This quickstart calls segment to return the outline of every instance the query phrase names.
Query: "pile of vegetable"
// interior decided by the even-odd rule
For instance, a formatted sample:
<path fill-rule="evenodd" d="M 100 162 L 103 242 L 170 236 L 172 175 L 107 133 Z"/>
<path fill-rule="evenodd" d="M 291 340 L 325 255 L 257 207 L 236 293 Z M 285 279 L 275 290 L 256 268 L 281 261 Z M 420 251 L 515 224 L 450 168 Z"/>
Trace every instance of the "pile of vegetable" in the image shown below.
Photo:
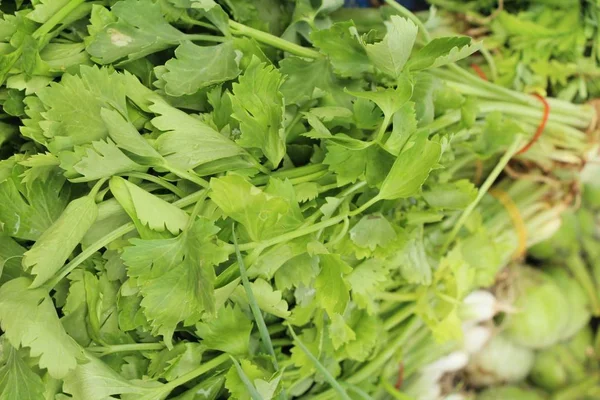
<path fill-rule="evenodd" d="M 540 99 L 484 80 L 456 64 L 483 50 L 482 43 L 465 36 L 432 37 L 423 21 L 393 1 L 377 12 L 378 18 L 350 20 L 340 1 L 214 0 L 34 0 L 0 4 L 0 343 L 0 398 L 75 400 L 328 399 L 436 398 L 448 392 L 447 376 L 466 373 L 468 389 L 523 380 L 527 375 L 544 390 L 565 389 L 590 377 L 588 367 L 566 366 L 549 379 L 544 367 L 567 351 L 591 364 L 586 347 L 592 336 L 589 319 L 598 314 L 596 222 L 575 216 L 561 228 L 562 214 L 578 203 L 580 172 L 597 149 L 597 110 L 558 99 Z M 475 379 L 473 371 L 491 368 L 488 354 L 520 357 L 520 371 L 494 372 Z M 533 246 L 533 257 L 555 268 L 509 267 Z M 583 196 L 597 208 L 592 188 Z M 552 239 L 557 231 L 573 240 Z M 466 340 L 474 330 L 481 340 Z"/>

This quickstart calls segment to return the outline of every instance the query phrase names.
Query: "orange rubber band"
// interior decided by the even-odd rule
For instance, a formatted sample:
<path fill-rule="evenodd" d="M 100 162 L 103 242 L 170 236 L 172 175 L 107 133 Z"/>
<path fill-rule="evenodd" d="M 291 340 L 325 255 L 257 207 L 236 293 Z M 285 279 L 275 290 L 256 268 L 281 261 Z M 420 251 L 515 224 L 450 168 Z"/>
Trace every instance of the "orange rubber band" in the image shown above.
<path fill-rule="evenodd" d="M 473 180 L 476 185 L 479 185 L 481 181 L 483 174 L 483 163 L 481 159 L 476 159 L 475 164 L 475 172 Z"/>
<path fill-rule="evenodd" d="M 488 193 L 501 203 L 509 215 L 517 234 L 518 242 L 517 248 L 513 254 L 513 259 L 521 258 L 525 253 L 527 246 L 528 230 L 517 206 L 512 199 L 506 192 L 496 188 L 489 190 Z"/>
<path fill-rule="evenodd" d="M 397 380 L 394 387 L 398 390 L 400 390 L 403 384 L 404 380 L 404 364 L 402 361 L 399 366 Z"/>
<path fill-rule="evenodd" d="M 539 99 L 543 103 L 544 107 L 543 116 L 541 121 L 536 130 L 535 134 L 527 144 L 521 149 L 515 154 L 517 155 L 522 154 L 528 151 L 538 140 L 541 136 L 545 129 L 547 122 L 549 118 L 550 110 L 550 106 L 546 99 L 538 94 L 533 94 L 533 96 Z"/>
<path fill-rule="evenodd" d="M 477 64 L 473 63 L 472 65 L 471 63 L 471 67 L 478 76 L 482 79 L 486 81 L 488 81 L 488 79 L 486 75 L 482 69 Z"/>

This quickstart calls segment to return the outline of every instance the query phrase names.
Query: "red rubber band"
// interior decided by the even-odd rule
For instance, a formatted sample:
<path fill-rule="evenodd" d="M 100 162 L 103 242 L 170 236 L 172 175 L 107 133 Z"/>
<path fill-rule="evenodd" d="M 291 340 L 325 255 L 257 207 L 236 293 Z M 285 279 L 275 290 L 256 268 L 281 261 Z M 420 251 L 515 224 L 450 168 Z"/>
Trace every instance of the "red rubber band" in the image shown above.
<path fill-rule="evenodd" d="M 472 65 L 471 63 L 471 67 L 478 76 L 482 79 L 486 81 L 488 81 L 488 79 L 486 75 L 482 69 L 477 64 L 473 63 Z"/>
<path fill-rule="evenodd" d="M 528 151 L 537 141 L 541 136 L 544 131 L 549 117 L 550 111 L 550 106 L 546 99 L 538 94 L 532 94 L 537 98 L 543 103 L 544 107 L 543 116 L 541 121 L 537 128 L 536 132 L 529 142 L 521 149 L 516 153 L 517 155 L 522 154 Z"/>

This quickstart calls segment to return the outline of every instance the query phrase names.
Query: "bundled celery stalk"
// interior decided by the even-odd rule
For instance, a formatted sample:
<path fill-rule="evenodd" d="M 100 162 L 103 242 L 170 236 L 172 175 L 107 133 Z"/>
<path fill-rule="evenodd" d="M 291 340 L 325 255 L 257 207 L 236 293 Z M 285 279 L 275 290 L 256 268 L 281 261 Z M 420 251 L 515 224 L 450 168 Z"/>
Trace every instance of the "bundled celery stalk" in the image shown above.
<path fill-rule="evenodd" d="M 599 95 L 598 77 L 600 73 L 600 31 L 598 27 L 600 8 L 596 1 L 514 1 L 510 0 L 498 1 L 477 0 L 471 1 L 429 0 L 430 4 L 440 8 L 440 16 L 434 24 L 442 31 L 462 32 L 472 36 L 484 38 L 485 45 L 491 54 L 486 55 L 487 60 L 481 59 L 481 69 L 497 84 L 520 91 L 546 93 L 563 99 L 581 102 Z"/>
<path fill-rule="evenodd" d="M 509 110 L 480 107 L 475 98 L 436 72 L 481 49 L 464 36 L 430 40 L 414 16 L 397 7 L 378 31 L 361 35 L 352 21 L 332 22 L 328 15 L 342 2 L 274 1 L 127 0 L 104 2 L 54 0 L 2 4 L 0 82 L 1 119 L 0 166 L 0 324 L 2 331 L 0 398 L 104 400 L 108 398 L 135 399 L 351 399 L 397 392 L 386 378 L 405 353 L 407 371 L 417 371 L 430 338 L 450 343 L 460 337 L 459 303 L 473 288 L 487 283 L 518 249 L 543 238 L 553 228 L 561 196 L 534 182 L 502 189 L 520 209 L 527 231 L 542 231 L 522 239 L 522 227 L 510 219 L 511 206 L 496 204 L 486 193 L 513 156 L 535 135 L 522 114 L 514 124 Z M 536 154 L 535 164 L 554 163 L 564 151 L 579 159 L 584 146 L 577 140 L 592 119 L 587 108 L 573 106 L 571 119 L 559 113 L 552 118 L 565 139 Z M 515 106 L 539 114 L 539 109 L 510 91 Z"/>

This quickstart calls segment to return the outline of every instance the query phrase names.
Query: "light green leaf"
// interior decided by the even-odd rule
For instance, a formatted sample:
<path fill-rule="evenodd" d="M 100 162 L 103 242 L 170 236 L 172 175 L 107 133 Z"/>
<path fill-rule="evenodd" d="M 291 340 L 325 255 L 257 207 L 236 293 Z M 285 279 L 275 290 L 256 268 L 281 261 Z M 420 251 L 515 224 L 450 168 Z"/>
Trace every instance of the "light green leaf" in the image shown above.
<path fill-rule="evenodd" d="M 69 170 L 72 157 L 75 161 L 71 168 L 78 173 L 82 177 L 71 178 L 71 182 L 87 182 L 109 177 L 120 174 L 136 171 L 145 171 L 147 168 L 140 165 L 126 156 L 109 138 L 107 141 L 101 140 L 93 142 L 89 146 L 81 147 L 75 147 L 74 152 L 62 152 L 58 154 L 61 161 L 61 168 Z"/>
<path fill-rule="evenodd" d="M 50 168 L 45 179 L 36 179 L 26 184 L 22 182 L 21 176 L 27 173 L 27 169 L 20 165 L 13 164 L 10 171 L 10 175 L 4 180 L 0 179 L 0 225 L 6 234 L 17 239 L 32 240 L 37 240 L 59 217 L 68 203 L 70 195 L 70 186 L 57 168 Z"/>
<path fill-rule="evenodd" d="M 120 177 L 113 177 L 110 181 L 110 188 L 112 193 L 132 219 L 138 219 L 144 225 L 157 232 L 164 232 L 165 229 L 175 235 L 184 229 L 188 223 L 189 217 L 186 212 L 150 193 L 142 189 L 138 186 Z"/>
<path fill-rule="evenodd" d="M 327 55 L 336 72 L 343 76 L 357 76 L 371 69 L 371 63 L 364 48 L 358 38 L 358 33 L 354 24 L 351 20 L 342 22 L 337 22 L 327 29 L 318 30 L 311 33 L 310 37 L 314 45 L 323 53 Z"/>
<path fill-rule="evenodd" d="M 222 351 L 235 356 L 246 356 L 249 349 L 250 334 L 252 330 L 253 325 L 250 319 L 237 307 L 233 307 L 225 306 L 219 310 L 215 318 L 207 322 L 201 322 L 196 325 L 197 333 L 202 339 L 202 344 L 211 349 Z"/>
<path fill-rule="evenodd" d="M 5 400 L 39 400 L 44 398 L 44 385 L 41 378 L 35 373 L 31 369 L 22 359 L 16 349 L 9 345 L 5 345 L 5 349 L 9 347 L 8 358 L 5 365 L 0 370 L 0 399 Z"/>
<path fill-rule="evenodd" d="M 388 274 L 388 270 L 385 266 L 384 261 L 374 258 L 369 258 L 357 265 L 346 278 L 352 290 L 352 298 L 359 308 L 367 310 L 368 314 L 373 314 L 376 309 L 376 302 L 372 294 L 378 290 L 382 283 L 386 282 Z"/>
<path fill-rule="evenodd" d="M 144 382 L 144 386 L 135 384 L 129 381 L 124 378 L 102 361 L 88 354 L 85 361 L 77 366 L 75 370 L 64 379 L 64 391 L 72 395 L 74 399 L 99 400 L 105 400 L 115 395 L 124 395 L 129 394 L 136 395 L 136 398 L 142 400 L 162 400 L 169 390 L 164 390 L 161 383 L 154 381 Z"/>
<path fill-rule="evenodd" d="M 113 22 L 105 21 L 98 21 L 93 30 L 86 49 L 90 55 L 102 64 L 109 64 L 124 58 L 134 60 L 165 49 L 187 39 L 188 36 L 170 25 L 165 19 L 161 11 L 160 5 L 150 0 L 130 0 L 117 2 L 111 9 L 110 17 L 117 20 Z"/>
<path fill-rule="evenodd" d="M 399 77 L 410 55 L 416 39 L 418 31 L 417 26 L 410 20 L 392 14 L 389 21 L 385 22 L 387 33 L 383 40 L 378 43 L 365 45 L 369 57 L 376 67 L 385 73 L 395 78 Z"/>
<path fill-rule="evenodd" d="M 417 117 L 415 107 L 415 103 L 409 101 L 402 106 L 393 116 L 393 126 L 391 134 L 385 144 L 385 148 L 391 153 L 397 156 L 402 150 L 410 138 L 417 131 Z"/>
<path fill-rule="evenodd" d="M 398 80 L 398 84 L 395 89 L 389 88 L 378 88 L 374 91 L 359 92 L 351 91 L 347 92 L 357 97 L 370 100 L 377 104 L 377 105 L 383 112 L 388 122 L 396 112 L 401 109 L 404 105 L 413 96 L 413 84 L 409 77 L 401 74 Z"/>
<path fill-rule="evenodd" d="M 161 134 L 156 141 L 156 148 L 168 163 L 185 170 L 193 169 L 198 166 L 213 161 L 246 153 L 241 147 L 198 119 L 163 102 L 155 102 L 150 108 L 155 113 L 161 115 L 151 120 L 154 126 L 165 133 Z"/>
<path fill-rule="evenodd" d="M 127 76 L 104 68 L 81 66 L 80 75 L 65 74 L 59 83 L 54 83 L 38 92 L 39 97 L 47 110 L 43 114 L 45 121 L 40 123 L 50 143 L 49 148 L 54 152 L 106 138 L 108 130 L 101 116 L 101 108 L 114 109 L 123 115 L 127 115 L 127 105 L 126 101 L 127 89 Z"/>
<path fill-rule="evenodd" d="M 391 170 L 382 185 L 379 195 L 382 199 L 394 199 L 410 197 L 418 194 L 423 184 L 429 175 L 430 171 L 435 167 L 439 160 L 441 155 L 441 144 L 433 142 L 424 137 L 420 137 L 407 146 L 411 146 L 402 152 L 398 157 Z"/>
<path fill-rule="evenodd" d="M 116 144 L 120 148 L 134 155 L 134 160 L 143 163 L 149 163 L 159 167 L 162 163 L 162 158 L 158 152 L 142 137 L 134 126 L 129 122 L 117 111 L 103 108 L 100 111 L 101 116 L 107 128 L 109 136 Z"/>
<path fill-rule="evenodd" d="M 229 41 L 215 46 L 199 46 L 186 41 L 175 50 L 175 57 L 166 62 L 167 73 L 163 74 L 162 78 L 165 82 L 164 90 L 167 95 L 174 96 L 191 95 L 206 87 L 233 79 L 240 73 L 234 50 L 233 43 Z"/>
<path fill-rule="evenodd" d="M 22 263 L 24 269 L 36 276 L 31 287 L 39 287 L 54 275 L 64 264 L 75 248 L 81 241 L 88 230 L 96 220 L 98 213 L 98 208 L 92 196 L 84 196 L 69 203 L 61 215 L 40 237 L 24 255 Z"/>
<path fill-rule="evenodd" d="M 350 298 L 349 291 L 350 287 L 345 276 L 352 271 L 352 268 L 341 259 L 339 255 L 335 254 L 323 254 L 319 256 L 321 269 L 315 281 L 316 300 L 327 312 L 330 316 L 343 313 Z"/>
<path fill-rule="evenodd" d="M 482 42 L 472 43 L 471 38 L 454 36 L 455 37 L 449 37 L 435 38 L 414 54 L 407 63 L 407 67 L 412 70 L 421 70 L 435 68 L 458 61 L 469 56 L 482 48 Z"/>
<path fill-rule="evenodd" d="M 0 324 L 6 337 L 14 347 L 19 348 L 20 346 L 29 347 L 31 357 L 39 357 L 39 367 L 47 369 L 52 378 L 61 379 L 68 375 L 77 365 L 77 359 L 82 357 L 82 351 L 73 339 L 67 335 L 57 315 L 55 307 L 46 290 L 41 288 L 35 289 L 29 289 L 32 282 L 27 278 L 18 278 L 3 284 L 0 288 Z"/>
<path fill-rule="evenodd" d="M 186 325 L 192 325 L 198 321 L 203 312 L 214 313 L 215 308 L 214 287 L 215 274 L 214 267 L 227 259 L 228 253 L 217 244 L 215 235 L 220 230 L 205 218 L 199 218 L 190 228 L 174 238 L 149 240 L 131 239 L 132 246 L 126 247 L 121 256 L 127 268 L 129 276 L 135 279 L 143 298 L 141 305 L 146 316 L 150 321 L 154 333 L 162 335 L 167 346 L 171 346 L 173 333 L 178 323 L 182 322 Z"/>
<path fill-rule="evenodd" d="M 285 131 L 283 124 L 284 101 L 280 88 L 283 81 L 281 73 L 272 66 L 260 62 L 258 58 L 254 58 L 238 82 L 233 84 L 232 104 L 234 113 L 233 117 L 239 121 L 242 134 L 238 142 L 242 146 L 248 148 L 259 148 L 270 162 L 274 168 L 278 166 L 285 153 Z"/>
<path fill-rule="evenodd" d="M 288 305 L 286 301 L 282 299 L 282 291 L 274 290 L 273 286 L 263 279 L 259 278 L 250 283 L 251 288 L 260 309 L 265 312 L 276 316 L 280 318 L 286 318 L 291 314 L 288 310 Z M 232 296 L 232 300 L 241 305 L 248 308 L 248 298 L 243 287 L 238 286 Z"/>
<path fill-rule="evenodd" d="M 381 214 L 373 214 L 364 216 L 350 231 L 349 234 L 352 241 L 357 245 L 361 247 L 368 248 L 373 252 L 378 246 L 384 248 L 395 239 L 396 234 L 393 228 L 387 219 Z"/>
<path fill-rule="evenodd" d="M 281 87 L 281 91 L 284 97 L 286 104 L 301 104 L 309 100 L 316 99 L 329 94 L 331 88 L 334 83 L 334 77 L 331 70 L 330 65 L 326 59 L 311 60 L 307 60 L 303 58 L 291 56 L 287 57 L 280 61 L 280 71 L 286 78 Z"/>
<path fill-rule="evenodd" d="M 346 323 L 343 316 L 339 314 L 334 314 L 330 316 L 331 320 L 328 330 L 334 349 L 339 349 L 343 345 L 356 339 L 356 336 L 354 332 Z"/>
<path fill-rule="evenodd" d="M 437 183 L 427 190 L 422 193 L 425 200 L 430 206 L 438 208 L 453 209 L 459 210 L 465 208 L 474 201 L 478 193 L 477 188 L 469 181 L 465 179 L 454 182 L 448 183 Z"/>
<path fill-rule="evenodd" d="M 211 198 L 225 214 L 240 223 L 245 229 L 252 240 L 259 240 L 274 237 L 295 229 L 302 224 L 303 220 L 298 204 L 293 197 L 285 196 L 285 191 L 294 195 L 292 185 L 288 182 L 282 182 L 272 178 L 269 185 L 264 191 L 252 185 L 240 176 L 231 175 L 211 180 Z"/>

